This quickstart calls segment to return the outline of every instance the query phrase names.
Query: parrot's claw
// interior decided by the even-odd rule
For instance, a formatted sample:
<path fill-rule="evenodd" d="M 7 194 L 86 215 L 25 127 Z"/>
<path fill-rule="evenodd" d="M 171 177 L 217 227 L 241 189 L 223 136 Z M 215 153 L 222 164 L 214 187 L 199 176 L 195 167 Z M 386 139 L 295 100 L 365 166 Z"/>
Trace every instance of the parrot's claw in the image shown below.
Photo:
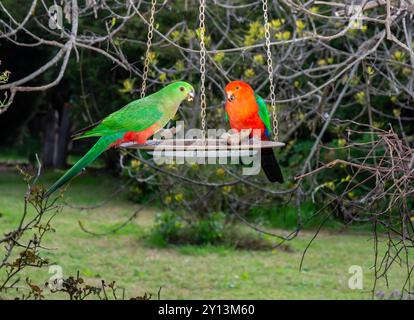
<path fill-rule="evenodd" d="M 222 139 L 226 140 L 228 145 L 236 145 L 244 143 L 247 141 L 248 141 L 250 133 L 251 133 L 251 129 L 244 129 L 240 131 L 231 130 L 232 133 L 226 133 L 221 136 Z"/>
<path fill-rule="evenodd" d="M 183 129 L 183 125 L 179 125 L 176 127 L 171 128 L 171 131 L 172 135 L 175 135 Z"/>
<path fill-rule="evenodd" d="M 184 128 L 183 127 L 182 125 L 178 125 L 180 126 L 169 128 L 171 129 L 163 129 L 158 135 L 164 139 L 172 139 L 174 135 L 175 135 Z M 155 138 L 152 140 L 156 140 Z"/>
<path fill-rule="evenodd" d="M 244 142 L 248 141 L 248 140 L 251 130 L 244 130 L 244 129 L 240 131 L 231 130 L 232 133 L 224 133 L 221 137 L 221 139 L 226 140 L 227 144 L 230 145 L 238 145 L 243 143 Z"/>

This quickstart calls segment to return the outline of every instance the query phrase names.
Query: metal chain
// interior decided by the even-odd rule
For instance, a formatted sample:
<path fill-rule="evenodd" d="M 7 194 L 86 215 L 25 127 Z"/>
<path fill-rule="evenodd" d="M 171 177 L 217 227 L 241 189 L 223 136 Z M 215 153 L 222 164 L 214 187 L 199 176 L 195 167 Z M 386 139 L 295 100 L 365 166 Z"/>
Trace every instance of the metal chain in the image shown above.
<path fill-rule="evenodd" d="M 199 15 L 200 44 L 200 72 L 201 76 L 200 93 L 200 106 L 201 110 L 200 112 L 201 116 L 202 136 L 204 142 L 206 138 L 206 95 L 205 90 L 206 66 L 206 59 L 205 36 L 205 6 L 206 8 L 205 0 L 200 0 Z"/>
<path fill-rule="evenodd" d="M 147 46 L 145 56 L 143 73 L 142 78 L 141 94 L 141 98 L 145 98 L 146 85 L 149 69 L 149 64 L 150 56 L 149 58 L 152 43 L 154 24 L 155 19 L 154 19 L 156 7 L 156 4 L 157 0 L 152 0 L 151 5 L 151 9 L 149 23 L 148 27 L 147 42 Z"/>
<path fill-rule="evenodd" d="M 271 49 L 270 31 L 270 27 L 268 15 L 268 5 L 267 0 L 262 0 L 263 8 L 264 23 L 265 33 L 265 37 L 267 56 L 267 64 L 269 77 L 270 89 L 271 105 L 272 109 L 273 131 L 274 138 L 277 142 L 279 133 L 278 126 L 276 98 L 274 81 L 273 70 L 273 65 Z"/>

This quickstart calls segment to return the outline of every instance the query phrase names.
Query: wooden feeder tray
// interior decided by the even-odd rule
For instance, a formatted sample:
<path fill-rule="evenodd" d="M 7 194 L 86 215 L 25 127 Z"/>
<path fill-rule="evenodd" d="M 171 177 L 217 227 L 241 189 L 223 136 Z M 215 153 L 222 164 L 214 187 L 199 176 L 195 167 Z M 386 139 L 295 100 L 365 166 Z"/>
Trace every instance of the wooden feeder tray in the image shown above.
<path fill-rule="evenodd" d="M 148 153 L 153 154 L 157 153 L 157 156 L 170 157 L 186 157 L 209 158 L 221 158 L 251 156 L 257 154 L 260 149 L 267 148 L 274 148 L 283 147 L 285 144 L 281 142 L 273 141 L 256 141 L 251 140 L 244 141 L 240 144 L 233 144 L 229 145 L 225 139 L 207 139 L 204 141 L 201 139 L 167 139 L 165 140 L 149 140 L 144 144 L 140 144 L 132 142 L 121 144 L 120 147 L 132 149 L 138 149 L 148 151 Z"/>

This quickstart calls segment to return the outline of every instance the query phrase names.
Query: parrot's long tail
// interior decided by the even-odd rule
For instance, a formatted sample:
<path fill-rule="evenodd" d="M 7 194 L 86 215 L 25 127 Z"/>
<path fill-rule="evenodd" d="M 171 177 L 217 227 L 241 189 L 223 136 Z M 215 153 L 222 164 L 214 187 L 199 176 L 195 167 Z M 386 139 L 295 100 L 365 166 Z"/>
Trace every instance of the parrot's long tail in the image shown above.
<path fill-rule="evenodd" d="M 274 183 L 275 182 L 283 183 L 284 181 L 283 175 L 280 167 L 272 149 L 270 148 L 264 148 L 262 149 L 261 150 L 261 166 L 265 174 L 269 181 Z"/>
<path fill-rule="evenodd" d="M 77 163 L 71 168 L 58 180 L 49 188 L 45 194 L 45 197 L 48 197 L 54 192 L 61 187 L 80 172 L 87 166 L 91 163 L 111 145 L 116 139 L 112 136 L 107 136 L 103 137 L 100 137 L 96 143 Z"/>

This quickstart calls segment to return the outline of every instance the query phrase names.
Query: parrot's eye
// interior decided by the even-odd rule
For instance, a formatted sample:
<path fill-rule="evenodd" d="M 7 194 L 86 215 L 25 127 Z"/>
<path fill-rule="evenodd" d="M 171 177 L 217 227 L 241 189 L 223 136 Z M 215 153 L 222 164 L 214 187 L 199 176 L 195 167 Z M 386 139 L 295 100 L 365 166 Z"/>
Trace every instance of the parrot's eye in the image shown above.
<path fill-rule="evenodd" d="M 236 90 L 239 90 L 239 86 L 236 86 Z"/>
<path fill-rule="evenodd" d="M 183 92 L 185 89 L 184 87 L 180 87 L 179 90 Z"/>

